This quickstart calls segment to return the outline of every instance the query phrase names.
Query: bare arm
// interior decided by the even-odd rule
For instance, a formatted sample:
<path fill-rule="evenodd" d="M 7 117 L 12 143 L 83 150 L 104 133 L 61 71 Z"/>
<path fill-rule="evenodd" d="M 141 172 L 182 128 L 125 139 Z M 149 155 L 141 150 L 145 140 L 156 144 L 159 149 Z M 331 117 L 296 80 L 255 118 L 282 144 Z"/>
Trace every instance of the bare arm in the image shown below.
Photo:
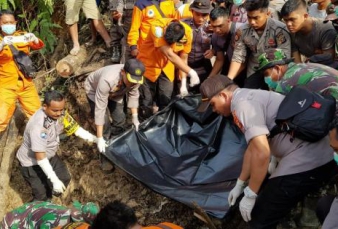
<path fill-rule="evenodd" d="M 233 79 L 237 77 L 237 76 L 245 67 L 245 63 L 241 63 L 233 61 L 231 61 L 230 68 L 229 67 L 228 77 L 233 80 Z"/>
<path fill-rule="evenodd" d="M 216 75 L 219 74 L 223 66 L 224 62 L 224 57 L 225 59 L 223 52 L 217 52 L 216 54 L 216 58 L 211 72 L 210 73 L 208 77 L 211 77 Z"/>
<path fill-rule="evenodd" d="M 249 144 L 251 157 L 250 170 L 250 178 L 249 185 L 250 189 L 256 193 L 258 193 L 263 182 L 266 176 L 270 159 L 270 149 L 266 135 L 262 135 L 255 137 L 251 140 Z"/>
<path fill-rule="evenodd" d="M 159 48 L 162 53 L 176 66 L 179 70 L 184 72 L 184 73 L 188 74 L 191 69 L 177 54 L 175 54 L 170 46 L 164 45 Z"/>
<path fill-rule="evenodd" d="M 180 52 L 180 57 L 183 62 L 188 66 L 188 54 L 184 52 Z M 179 75 L 181 79 L 185 77 L 187 77 L 187 73 L 181 70 L 179 70 Z"/>
<path fill-rule="evenodd" d="M 39 161 L 45 158 L 46 158 L 46 153 L 44 152 L 35 152 L 35 157 L 37 161 Z"/>

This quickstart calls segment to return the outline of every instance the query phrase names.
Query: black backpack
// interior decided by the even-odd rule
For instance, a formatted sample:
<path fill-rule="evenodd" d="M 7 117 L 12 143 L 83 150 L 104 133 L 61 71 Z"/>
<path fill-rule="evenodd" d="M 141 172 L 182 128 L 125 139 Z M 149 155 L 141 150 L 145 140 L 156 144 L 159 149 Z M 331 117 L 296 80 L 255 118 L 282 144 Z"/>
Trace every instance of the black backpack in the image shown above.
<path fill-rule="evenodd" d="M 13 58 L 18 67 L 18 68 L 26 78 L 30 79 L 35 78 L 37 70 L 36 69 L 30 57 L 24 52 L 15 48 L 13 45 L 9 45 L 10 48 L 13 55 Z"/>
<path fill-rule="evenodd" d="M 315 142 L 320 140 L 328 134 L 329 130 L 329 125 L 335 116 L 336 104 L 335 98 L 331 96 L 323 96 L 318 93 L 309 91 L 309 90 L 301 86 L 294 86 L 281 103 L 277 113 L 276 120 L 275 119 L 276 124 L 270 132 L 269 138 L 273 138 L 277 134 L 285 132 L 291 135 L 291 143 L 295 137 L 296 138 L 310 142 Z"/>

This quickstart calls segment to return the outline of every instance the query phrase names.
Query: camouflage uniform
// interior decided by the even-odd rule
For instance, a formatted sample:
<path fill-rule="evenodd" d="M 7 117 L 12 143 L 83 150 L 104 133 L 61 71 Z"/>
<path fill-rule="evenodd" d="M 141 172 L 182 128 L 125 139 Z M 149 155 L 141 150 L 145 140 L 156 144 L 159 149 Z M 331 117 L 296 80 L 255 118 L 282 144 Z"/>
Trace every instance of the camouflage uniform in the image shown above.
<path fill-rule="evenodd" d="M 111 11 L 116 11 L 122 14 L 122 18 L 118 21 L 113 20 L 113 22 L 110 33 L 111 33 L 112 41 L 113 54 L 112 61 L 115 62 L 119 62 L 123 64 L 132 57 L 130 53 L 130 49 L 127 43 L 127 37 L 131 26 L 132 14 L 134 5 L 137 0 L 109 0 L 109 7 Z M 120 61 L 121 57 L 123 59 Z"/>
<path fill-rule="evenodd" d="M 30 229 L 46 229 L 53 228 L 60 225 L 64 225 L 71 222 L 71 212 L 68 208 L 48 202 L 44 202 L 36 201 L 37 202 L 28 203 L 21 206 L 6 214 L 1 224 L 0 229 L 19 229 L 23 228 Z"/>
<path fill-rule="evenodd" d="M 282 78 L 278 83 L 276 91 L 283 94 L 287 94 L 291 90 L 293 86 L 298 85 L 303 85 L 307 88 L 312 91 L 318 92 L 323 95 L 329 95 L 333 96 L 338 103 L 338 71 L 330 67 L 319 64 L 309 63 L 301 63 L 297 64 L 293 62 L 288 64 L 288 69 Z M 336 109 L 337 114 L 338 109 Z"/>

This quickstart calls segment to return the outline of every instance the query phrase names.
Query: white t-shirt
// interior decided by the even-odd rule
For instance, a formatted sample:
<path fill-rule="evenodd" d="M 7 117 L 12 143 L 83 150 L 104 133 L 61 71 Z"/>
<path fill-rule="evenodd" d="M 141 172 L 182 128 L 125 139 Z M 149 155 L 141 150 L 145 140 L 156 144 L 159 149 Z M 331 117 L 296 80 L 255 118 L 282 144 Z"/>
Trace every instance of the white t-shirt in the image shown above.
<path fill-rule="evenodd" d="M 327 15 L 325 8 L 324 10 L 318 10 L 318 5 L 317 3 L 313 3 L 309 8 L 309 15 L 312 17 L 323 19 L 325 19 Z"/>

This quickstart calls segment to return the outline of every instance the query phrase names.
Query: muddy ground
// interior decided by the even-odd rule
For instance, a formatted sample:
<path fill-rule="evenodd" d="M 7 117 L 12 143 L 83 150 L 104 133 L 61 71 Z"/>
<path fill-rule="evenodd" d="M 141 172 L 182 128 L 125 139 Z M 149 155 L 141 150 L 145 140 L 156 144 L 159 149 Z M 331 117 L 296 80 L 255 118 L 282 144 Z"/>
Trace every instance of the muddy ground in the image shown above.
<path fill-rule="evenodd" d="M 75 199 L 83 203 L 91 201 L 103 206 L 110 201 L 116 200 L 120 200 L 127 204 L 135 209 L 141 225 L 150 225 L 165 221 L 172 222 L 182 226 L 187 229 L 201 229 L 208 228 L 205 223 L 193 216 L 193 210 L 186 206 L 154 192 L 136 180 L 125 172 L 116 167 L 112 174 L 105 174 L 100 170 L 99 155 L 95 143 L 91 145 L 74 136 L 65 138 L 61 141 L 60 148 L 58 153 L 66 163 L 73 179 L 66 191 L 61 198 L 54 197 L 52 201 L 69 207 Z M 83 87 L 85 77 L 81 77 L 70 80 L 58 79 L 54 87 L 64 89 L 65 82 L 67 86 L 66 94 L 67 96 L 67 109 L 79 123 L 83 127 L 93 133 L 95 133 L 94 129 L 89 121 L 89 108 Z M 22 177 L 18 168 L 18 161 L 14 160 L 13 168 L 10 181 L 10 187 L 7 193 L 8 204 L 6 210 L 9 211 L 32 199 L 30 187 L 25 182 Z M 226 220 L 221 220 L 210 217 L 217 228 L 232 229 L 242 229 L 247 228 L 237 209 L 234 213 L 228 216 Z M 18 148 L 22 141 L 23 125 L 20 130 L 20 136 L 16 139 Z M 279 226 L 278 229 L 295 228 L 301 228 L 294 225 L 292 226 Z M 319 228 L 317 227 L 306 227 L 309 228 Z"/>

